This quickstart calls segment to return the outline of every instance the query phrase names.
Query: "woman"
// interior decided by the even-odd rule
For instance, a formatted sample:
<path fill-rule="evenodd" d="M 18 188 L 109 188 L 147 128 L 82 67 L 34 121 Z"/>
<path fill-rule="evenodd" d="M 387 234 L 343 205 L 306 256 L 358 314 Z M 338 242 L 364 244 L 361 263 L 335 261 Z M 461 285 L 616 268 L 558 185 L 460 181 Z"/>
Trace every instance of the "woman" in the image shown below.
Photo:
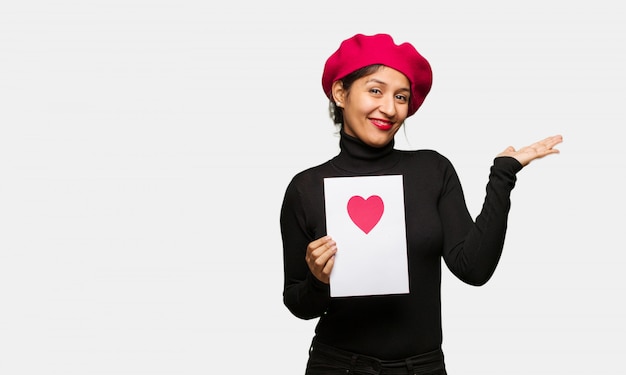
<path fill-rule="evenodd" d="M 396 45 L 390 35 L 382 34 L 369 36 L 358 34 L 340 43 L 340 47 L 326 61 L 321 84 L 331 103 L 332 118 L 340 127 L 340 153 L 331 160 L 297 174 L 287 187 L 280 217 L 284 256 L 284 304 L 296 316 L 303 319 L 319 318 L 309 353 L 306 374 L 446 374 L 443 354 L 441 349 L 442 339 L 440 291 L 442 257 L 452 274 L 470 285 L 481 285 L 488 281 L 496 267 L 503 247 L 510 204 L 510 194 L 515 184 L 517 172 L 534 160 L 558 152 L 554 147 L 563 140 L 560 135 L 550 137 L 518 150 L 510 146 L 495 157 L 489 176 L 483 208 L 474 222 L 468 211 L 459 179 L 449 160 L 433 150 L 404 151 L 394 149 L 394 137 L 406 119 L 418 110 L 431 88 L 432 74 L 429 63 L 408 43 Z M 403 178 L 409 293 L 335 298 L 330 295 L 330 277 L 336 254 L 341 254 L 341 244 L 333 242 L 332 233 L 326 233 L 323 179 L 332 177 L 399 175 Z"/>

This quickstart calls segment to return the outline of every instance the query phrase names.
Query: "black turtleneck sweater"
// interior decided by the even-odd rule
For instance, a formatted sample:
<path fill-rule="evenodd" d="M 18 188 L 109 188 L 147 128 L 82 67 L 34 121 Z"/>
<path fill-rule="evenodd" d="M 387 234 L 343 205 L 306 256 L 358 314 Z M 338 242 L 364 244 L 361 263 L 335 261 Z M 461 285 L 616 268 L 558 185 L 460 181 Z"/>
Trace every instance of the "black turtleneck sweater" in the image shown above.
<path fill-rule="evenodd" d="M 503 247 L 510 204 L 510 194 L 522 165 L 512 157 L 495 157 L 486 188 L 486 196 L 480 213 L 474 222 L 468 211 L 459 179 L 450 161 L 437 152 L 429 150 L 406 151 L 394 149 L 394 141 L 381 148 L 374 148 L 342 132 L 340 140 L 340 154 L 329 161 L 298 173 L 287 187 L 280 216 L 284 261 L 284 303 L 295 316 L 304 319 L 320 318 L 316 328 L 317 341 L 346 350 L 387 360 L 404 358 L 440 348 L 442 343 L 440 286 L 442 257 L 452 273 L 461 280 L 472 285 L 481 285 L 488 281 L 497 266 Z M 329 177 L 364 176 L 369 175 L 403 175 L 410 294 L 331 298 L 329 286 L 314 278 L 305 261 L 306 246 L 312 241 L 326 235 L 323 179 Z"/>

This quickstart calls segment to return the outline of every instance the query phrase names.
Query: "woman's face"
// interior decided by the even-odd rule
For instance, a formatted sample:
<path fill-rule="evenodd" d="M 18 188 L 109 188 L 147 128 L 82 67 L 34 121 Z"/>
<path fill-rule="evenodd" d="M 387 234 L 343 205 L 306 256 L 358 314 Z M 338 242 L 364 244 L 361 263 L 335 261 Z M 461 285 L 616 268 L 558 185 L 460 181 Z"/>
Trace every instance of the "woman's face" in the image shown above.
<path fill-rule="evenodd" d="M 335 82 L 337 86 L 333 86 L 333 94 L 338 105 L 344 108 L 343 113 L 344 120 L 343 127 L 346 134 L 353 136 L 373 147 L 382 147 L 390 142 L 400 128 L 407 116 L 409 107 L 410 83 L 406 76 L 395 69 L 383 66 L 373 74 L 359 78 L 353 83 L 348 92 L 344 91 L 340 82 Z"/>

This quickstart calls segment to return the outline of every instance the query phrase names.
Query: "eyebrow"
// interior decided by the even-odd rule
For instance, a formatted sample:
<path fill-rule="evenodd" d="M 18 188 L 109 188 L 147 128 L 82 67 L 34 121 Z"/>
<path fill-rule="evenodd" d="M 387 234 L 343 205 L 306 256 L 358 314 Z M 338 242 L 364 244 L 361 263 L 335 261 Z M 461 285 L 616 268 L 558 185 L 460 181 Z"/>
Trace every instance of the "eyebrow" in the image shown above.
<path fill-rule="evenodd" d="M 366 83 L 368 83 L 372 82 L 384 85 L 388 85 L 386 82 L 379 80 L 375 78 L 372 78 L 366 81 Z M 402 88 L 399 90 L 410 92 L 410 88 Z"/>

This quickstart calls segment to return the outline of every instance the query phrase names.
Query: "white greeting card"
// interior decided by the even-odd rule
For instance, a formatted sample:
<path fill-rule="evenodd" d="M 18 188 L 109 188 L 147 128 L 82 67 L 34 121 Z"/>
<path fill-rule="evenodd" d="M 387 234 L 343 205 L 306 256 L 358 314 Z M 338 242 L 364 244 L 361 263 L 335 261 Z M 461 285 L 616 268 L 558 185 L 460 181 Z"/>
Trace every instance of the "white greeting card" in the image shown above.
<path fill-rule="evenodd" d="M 331 297 L 339 297 L 388 294 L 403 294 L 409 292 L 408 268 L 406 241 L 403 180 L 401 175 L 380 176 L 340 177 L 324 179 L 324 188 L 327 232 L 337 243 L 337 251 L 333 268 L 330 277 L 330 289 Z"/>

